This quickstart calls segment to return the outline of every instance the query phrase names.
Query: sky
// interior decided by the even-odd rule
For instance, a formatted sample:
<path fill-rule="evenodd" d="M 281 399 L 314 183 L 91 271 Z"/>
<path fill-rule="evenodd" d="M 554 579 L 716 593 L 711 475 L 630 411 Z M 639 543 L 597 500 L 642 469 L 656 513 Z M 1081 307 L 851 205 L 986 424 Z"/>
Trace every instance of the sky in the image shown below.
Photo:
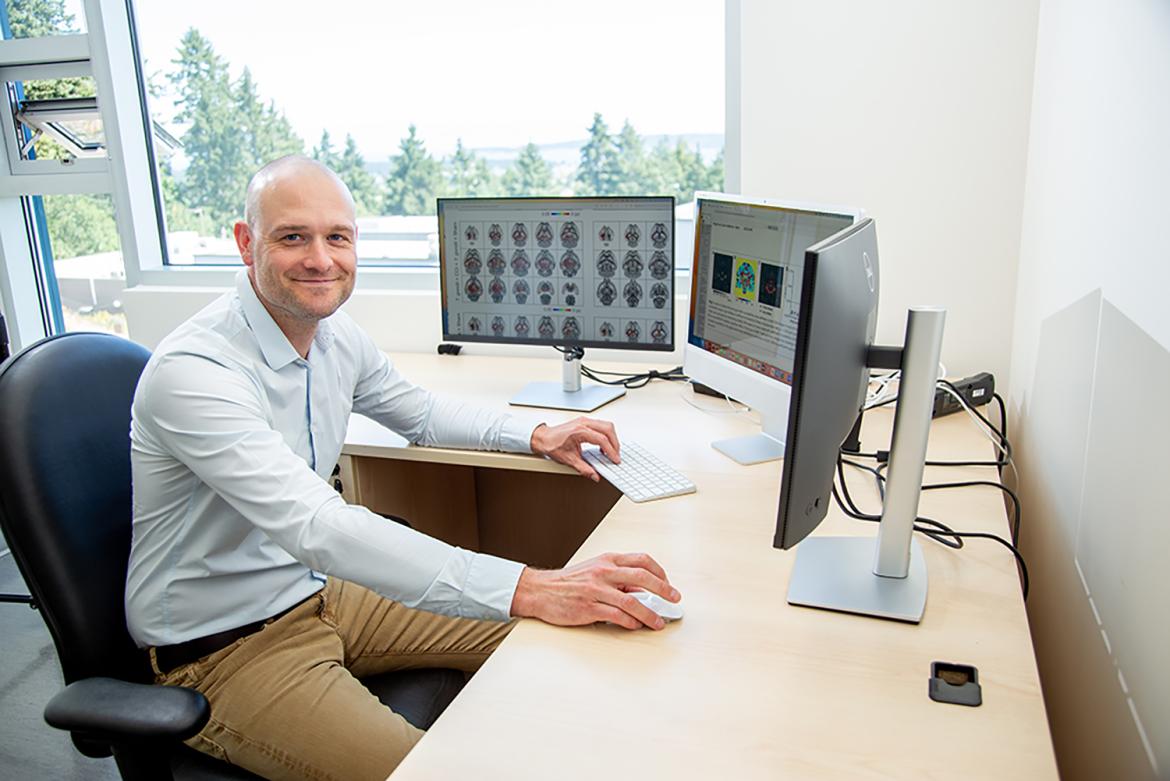
<path fill-rule="evenodd" d="M 584 139 L 594 111 L 600 111 L 614 133 L 627 118 L 641 135 L 724 132 L 724 3 L 720 0 L 602 0 L 561 4 L 533 0 L 406 2 L 394 0 L 204 0 L 198 3 L 140 0 L 134 4 L 147 77 L 162 85 L 184 31 L 195 26 L 231 64 L 233 76 L 248 65 L 263 97 L 274 100 L 310 148 L 327 127 L 337 146 L 349 132 L 367 160 L 384 160 L 393 155 L 412 121 L 432 154 L 450 154 L 459 138 L 471 149 Z M 151 110 L 164 121 L 173 111 L 168 101 L 155 100 Z"/>

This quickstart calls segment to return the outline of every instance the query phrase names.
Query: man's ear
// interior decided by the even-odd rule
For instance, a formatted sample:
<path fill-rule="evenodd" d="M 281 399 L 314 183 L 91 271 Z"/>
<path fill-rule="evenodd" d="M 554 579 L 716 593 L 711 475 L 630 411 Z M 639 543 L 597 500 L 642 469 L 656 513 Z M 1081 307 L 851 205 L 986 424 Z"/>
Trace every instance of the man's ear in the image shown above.
<path fill-rule="evenodd" d="M 252 266 L 254 261 L 252 253 L 253 236 L 251 231 L 246 222 L 239 221 L 235 223 L 233 231 L 235 240 L 243 263 L 247 266 Z"/>

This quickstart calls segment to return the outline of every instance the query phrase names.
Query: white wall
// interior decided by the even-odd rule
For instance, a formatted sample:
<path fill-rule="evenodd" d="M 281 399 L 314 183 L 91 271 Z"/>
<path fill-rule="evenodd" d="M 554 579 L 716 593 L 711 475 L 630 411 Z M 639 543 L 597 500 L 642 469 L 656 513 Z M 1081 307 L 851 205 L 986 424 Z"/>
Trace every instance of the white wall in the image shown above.
<path fill-rule="evenodd" d="M 1170 429 L 1166 387 L 1170 387 L 1170 250 L 1165 239 L 1170 217 L 1170 4 L 1163 0 L 1045 0 L 1041 7 L 1012 360 L 1010 403 L 1017 428 L 1021 496 L 1026 509 L 1022 542 L 1034 577 L 1029 614 L 1062 776 L 1069 779 L 1170 777 L 1170 679 L 1162 670 L 1170 644 L 1170 566 L 1170 527 L 1165 520 L 1165 451 Z"/>
<path fill-rule="evenodd" d="M 907 306 L 939 303 L 949 310 L 942 358 L 951 375 L 991 370 L 1002 385 L 1007 383 L 1038 0 L 882 0 L 730 0 L 727 58 L 739 55 L 740 89 L 727 103 L 741 109 L 738 123 L 729 118 L 729 147 L 738 143 L 739 181 L 744 193 L 864 207 L 877 221 L 883 272 L 878 340 L 901 344 Z"/>

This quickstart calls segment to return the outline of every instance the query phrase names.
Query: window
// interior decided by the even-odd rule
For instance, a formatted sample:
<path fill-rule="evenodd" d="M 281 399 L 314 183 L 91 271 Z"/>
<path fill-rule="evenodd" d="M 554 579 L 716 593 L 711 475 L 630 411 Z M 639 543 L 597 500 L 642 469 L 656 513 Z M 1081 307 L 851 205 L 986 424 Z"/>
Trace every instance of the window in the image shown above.
<path fill-rule="evenodd" d="M 136 24 L 153 119 L 177 144 L 157 154 L 171 266 L 239 264 L 230 227 L 240 216 L 247 179 L 261 164 L 284 153 L 306 153 L 332 166 L 349 185 L 358 206 L 361 262 L 367 265 L 406 266 L 434 265 L 437 249 L 435 198 L 442 195 L 673 194 L 684 205 L 696 189 L 722 189 L 723 105 L 723 4 L 714 0 L 681 4 L 670 0 L 635 3 L 603 0 L 583 6 L 518 1 L 504 7 L 465 0 L 413 5 L 336 0 L 323 15 L 319 4 L 293 0 L 246 3 L 212 0 L 198 4 L 139 3 Z"/>

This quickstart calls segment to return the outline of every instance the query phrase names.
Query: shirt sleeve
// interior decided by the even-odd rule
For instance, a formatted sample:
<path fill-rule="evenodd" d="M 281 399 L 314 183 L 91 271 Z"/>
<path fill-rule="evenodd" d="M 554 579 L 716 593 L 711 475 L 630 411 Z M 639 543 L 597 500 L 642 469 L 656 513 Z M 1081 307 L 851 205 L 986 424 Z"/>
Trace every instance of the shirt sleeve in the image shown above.
<path fill-rule="evenodd" d="M 363 334 L 359 366 L 359 377 L 355 390 L 353 410 L 373 419 L 416 444 L 456 448 L 531 453 L 531 435 L 541 421 L 485 408 L 440 394 L 433 393 L 407 381 L 368 337 Z"/>
<path fill-rule="evenodd" d="M 384 519 L 362 507 L 348 504 L 290 448 L 269 422 L 261 391 L 245 373 L 202 356 L 182 354 L 164 356 L 144 380 L 150 384 L 140 396 L 139 418 L 162 446 L 245 518 L 306 567 L 357 583 L 408 606 L 453 616 L 506 620 L 523 564 L 464 550 Z"/>

